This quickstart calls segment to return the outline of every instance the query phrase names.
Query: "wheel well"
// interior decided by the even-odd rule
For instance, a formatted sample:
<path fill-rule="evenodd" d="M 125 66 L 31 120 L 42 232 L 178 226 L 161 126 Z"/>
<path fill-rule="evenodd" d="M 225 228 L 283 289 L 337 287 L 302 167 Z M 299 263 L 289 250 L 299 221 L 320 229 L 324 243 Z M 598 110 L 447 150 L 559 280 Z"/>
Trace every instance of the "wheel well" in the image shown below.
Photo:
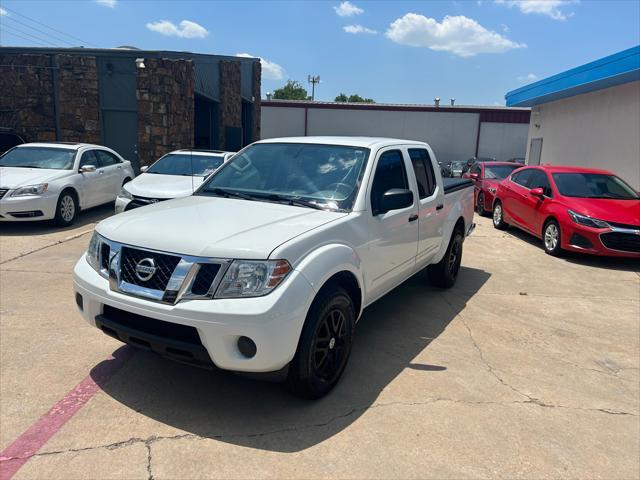
<path fill-rule="evenodd" d="M 122 185 L 123 185 L 131 181 L 132 179 L 130 177 L 126 177 L 123 181 Z"/>
<path fill-rule="evenodd" d="M 559 226 L 560 225 L 558 220 L 554 216 L 550 215 L 545 220 L 543 224 L 542 229 L 541 235 L 544 235 L 544 231 L 548 223 L 552 220 Z"/>
<path fill-rule="evenodd" d="M 73 187 L 69 186 L 63 188 L 59 195 L 58 199 L 66 192 L 68 192 L 72 194 L 75 200 L 76 204 L 76 211 L 79 212 L 81 208 L 80 203 L 78 192 Z"/>
<path fill-rule="evenodd" d="M 464 236 L 465 230 L 465 222 L 463 217 L 460 217 L 457 221 L 454 227 L 453 232 L 458 231 Z"/>
<path fill-rule="evenodd" d="M 348 271 L 342 271 L 335 274 L 326 281 L 321 290 L 329 287 L 335 285 L 342 287 L 349 295 L 354 305 L 354 309 L 356 317 L 359 315 L 362 303 L 362 293 L 358 282 L 354 274 Z"/>

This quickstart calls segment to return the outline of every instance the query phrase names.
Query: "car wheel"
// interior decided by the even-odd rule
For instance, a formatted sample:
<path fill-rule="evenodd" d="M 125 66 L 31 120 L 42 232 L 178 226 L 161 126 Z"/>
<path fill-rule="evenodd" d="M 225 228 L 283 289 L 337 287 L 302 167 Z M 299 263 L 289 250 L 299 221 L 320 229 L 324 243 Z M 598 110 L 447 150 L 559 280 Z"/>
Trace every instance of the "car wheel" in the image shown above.
<path fill-rule="evenodd" d="M 553 256 L 559 256 L 562 250 L 561 245 L 561 233 L 560 228 L 558 224 L 555 220 L 549 220 L 545 225 L 543 231 L 543 242 L 544 248 L 546 253 Z"/>
<path fill-rule="evenodd" d="M 288 387 L 295 395 L 311 399 L 316 399 L 326 395 L 338 382 L 350 357 L 355 319 L 355 314 L 352 300 L 345 290 L 339 287 L 329 287 L 322 290 L 314 301 L 308 313 L 300 338 L 295 356 L 290 365 L 287 379 Z"/>
<path fill-rule="evenodd" d="M 493 209 L 493 224 L 495 228 L 501 230 L 505 230 L 508 228 L 508 224 L 504 221 L 503 216 L 503 210 L 502 206 L 500 202 L 495 202 Z"/>
<path fill-rule="evenodd" d="M 484 193 L 482 192 L 481 191 L 478 195 L 476 203 L 476 210 L 479 215 L 483 216 L 485 213 L 485 200 Z"/>
<path fill-rule="evenodd" d="M 430 265 L 427 269 L 428 276 L 431 284 L 438 287 L 445 288 L 452 287 L 456 282 L 460 267 L 463 249 L 463 244 L 464 238 L 461 231 L 458 229 L 453 232 L 446 252 L 442 259 L 436 265 Z"/>
<path fill-rule="evenodd" d="M 56 210 L 55 223 L 61 226 L 69 226 L 73 224 L 78 212 L 78 207 L 75 194 L 69 190 L 63 191 L 58 199 Z"/>

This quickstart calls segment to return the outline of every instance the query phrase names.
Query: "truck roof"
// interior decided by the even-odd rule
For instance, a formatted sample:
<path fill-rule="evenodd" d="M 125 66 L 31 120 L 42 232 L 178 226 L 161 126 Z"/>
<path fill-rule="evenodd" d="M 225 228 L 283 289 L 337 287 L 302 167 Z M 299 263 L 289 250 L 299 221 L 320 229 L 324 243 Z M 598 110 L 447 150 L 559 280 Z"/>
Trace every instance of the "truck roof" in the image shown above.
<path fill-rule="evenodd" d="M 273 138 L 262 140 L 256 143 L 305 143 L 333 145 L 339 145 L 370 148 L 375 147 L 379 147 L 402 144 L 403 145 L 407 144 L 424 145 L 424 142 L 402 139 L 378 137 L 348 136 L 304 136 L 302 137 L 291 137 Z"/>

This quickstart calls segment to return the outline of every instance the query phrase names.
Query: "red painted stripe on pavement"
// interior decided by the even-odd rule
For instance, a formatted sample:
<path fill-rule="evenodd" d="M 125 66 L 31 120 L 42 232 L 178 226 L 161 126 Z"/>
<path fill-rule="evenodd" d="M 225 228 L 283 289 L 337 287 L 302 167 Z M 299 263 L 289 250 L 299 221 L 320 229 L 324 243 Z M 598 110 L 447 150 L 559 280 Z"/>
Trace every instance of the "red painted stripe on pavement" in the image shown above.
<path fill-rule="evenodd" d="M 121 347 L 111 356 L 96 366 L 91 373 L 70 391 L 47 412 L 25 431 L 10 445 L 0 453 L 0 480 L 10 480 L 23 465 L 46 444 L 49 439 L 58 431 L 100 390 L 100 386 L 108 381 L 134 354 L 135 350 L 130 347 Z"/>

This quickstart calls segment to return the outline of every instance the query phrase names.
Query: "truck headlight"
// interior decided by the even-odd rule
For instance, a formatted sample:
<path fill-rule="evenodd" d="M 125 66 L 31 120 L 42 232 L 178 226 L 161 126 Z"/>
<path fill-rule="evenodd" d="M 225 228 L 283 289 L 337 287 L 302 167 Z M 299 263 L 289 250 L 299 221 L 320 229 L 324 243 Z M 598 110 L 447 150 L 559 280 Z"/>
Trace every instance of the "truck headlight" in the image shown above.
<path fill-rule="evenodd" d="M 102 242 L 102 237 L 94 231 L 94 232 L 89 244 L 86 255 L 87 261 L 96 271 L 100 272 L 100 253 Z"/>
<path fill-rule="evenodd" d="M 11 195 L 12 197 L 21 196 L 35 196 L 40 195 L 47 191 L 48 187 L 47 183 L 42 184 L 32 185 L 17 188 Z"/>
<path fill-rule="evenodd" d="M 597 219 L 583 215 L 577 213 L 571 210 L 568 210 L 568 214 L 575 223 L 585 226 L 595 228 L 610 228 L 610 226 L 607 222 Z"/>
<path fill-rule="evenodd" d="M 268 260 L 264 261 L 246 260 L 234 260 L 229 267 L 216 291 L 215 298 L 229 298 L 252 297 L 263 296 L 269 293 L 281 283 L 292 269 L 288 261 L 284 260 Z"/>
<path fill-rule="evenodd" d="M 132 194 L 127 190 L 125 186 L 122 186 L 120 193 L 118 195 L 119 198 L 127 199 L 128 200 L 132 200 L 133 198 Z"/>

